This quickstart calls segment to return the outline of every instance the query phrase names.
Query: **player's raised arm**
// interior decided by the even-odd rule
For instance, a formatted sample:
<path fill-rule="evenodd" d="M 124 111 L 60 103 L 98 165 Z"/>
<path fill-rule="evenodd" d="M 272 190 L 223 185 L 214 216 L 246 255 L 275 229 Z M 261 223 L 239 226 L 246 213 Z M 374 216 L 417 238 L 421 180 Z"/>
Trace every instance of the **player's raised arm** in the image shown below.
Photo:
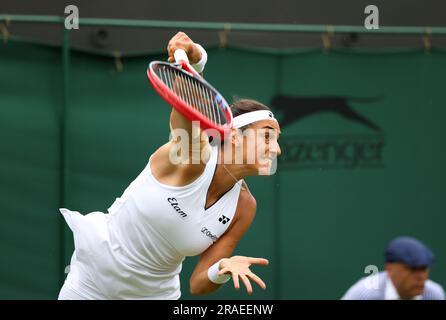
<path fill-rule="evenodd" d="M 208 140 L 206 136 L 202 134 L 200 127 L 197 123 L 193 125 L 192 121 L 187 118 L 180 112 L 176 108 L 172 108 L 170 119 L 171 141 L 173 144 L 184 143 L 186 138 L 188 143 L 189 154 L 191 157 L 193 149 L 202 150 L 208 144 Z M 202 72 L 207 60 L 207 55 L 205 50 L 198 44 L 192 41 L 192 40 L 188 35 L 183 32 L 178 32 L 169 40 L 167 48 L 168 56 L 168 61 L 171 63 L 178 62 L 175 58 L 175 52 L 182 49 L 186 53 L 188 61 L 197 72 Z M 196 94 L 192 91 L 188 91 L 185 87 L 188 81 L 177 77 L 176 81 L 175 89 L 183 94 L 192 102 L 196 101 Z"/>

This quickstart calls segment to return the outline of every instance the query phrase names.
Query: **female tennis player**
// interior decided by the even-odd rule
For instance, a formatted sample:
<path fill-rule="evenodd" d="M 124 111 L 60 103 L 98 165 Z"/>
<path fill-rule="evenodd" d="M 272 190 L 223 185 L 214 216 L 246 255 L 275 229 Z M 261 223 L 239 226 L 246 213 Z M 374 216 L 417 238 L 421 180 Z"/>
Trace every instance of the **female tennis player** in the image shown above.
<path fill-rule="evenodd" d="M 265 290 L 266 284 L 249 269 L 252 264 L 267 265 L 267 259 L 231 255 L 237 244 L 249 227 L 256 213 L 256 202 L 242 178 L 259 174 L 264 168 L 269 168 L 280 153 L 278 142 L 280 127 L 269 108 L 254 100 L 239 100 L 232 104 L 233 124 L 229 138 L 221 142 L 211 141 L 203 134 L 199 142 L 202 156 L 197 164 L 184 161 L 176 164 L 172 162 L 172 150 L 177 150 L 179 140 L 173 138 L 154 152 L 150 157 L 147 166 L 108 210 L 107 214 L 94 212 L 84 215 L 64 208 L 60 210 L 74 234 L 75 250 L 72 256 L 69 274 L 59 294 L 59 299 L 177 299 L 181 296 L 179 276 L 185 256 L 200 255 L 199 260 L 190 278 L 190 289 L 192 294 L 202 295 L 212 292 L 231 279 L 235 289 L 239 289 L 241 280 L 249 294 L 253 292 L 251 280 Z M 173 53 L 178 49 L 185 50 L 191 64 L 201 72 L 207 56 L 203 48 L 193 42 L 185 33 L 178 33 L 170 41 L 168 47 L 169 61 L 174 61 Z M 171 131 L 184 130 L 192 135 L 193 124 L 173 108 L 170 119 Z M 236 161 L 236 154 L 242 154 L 242 161 Z M 255 161 L 248 161 L 251 154 L 256 154 Z M 228 150 L 233 151 L 228 158 Z"/>

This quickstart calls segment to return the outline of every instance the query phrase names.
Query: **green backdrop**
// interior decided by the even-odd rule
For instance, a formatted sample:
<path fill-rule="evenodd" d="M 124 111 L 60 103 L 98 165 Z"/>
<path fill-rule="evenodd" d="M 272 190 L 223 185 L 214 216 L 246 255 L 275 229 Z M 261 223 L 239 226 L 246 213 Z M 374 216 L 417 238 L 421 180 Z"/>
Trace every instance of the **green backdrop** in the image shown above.
<path fill-rule="evenodd" d="M 442 284 L 446 283 L 444 184 L 446 180 L 444 137 L 446 52 L 436 49 L 428 54 L 421 50 L 391 51 L 372 51 L 334 50 L 326 54 L 319 49 L 281 52 L 227 48 L 208 50 L 210 59 L 204 76 L 229 99 L 249 97 L 267 104 L 278 94 L 287 96 L 292 102 L 272 106 L 280 119 L 286 121 L 281 142 L 283 154 L 275 176 L 249 178 L 248 183 L 257 200 L 258 210 L 254 223 L 236 250 L 236 254 L 270 258 L 269 267 L 253 267 L 268 285 L 267 291 L 257 289 L 252 297 L 232 289 L 229 285 L 206 297 L 212 299 L 338 299 L 356 281 L 364 275 L 366 265 L 376 265 L 382 271 L 384 246 L 393 236 L 415 235 L 433 249 L 438 259 L 432 270 L 432 279 Z M 61 121 L 64 92 L 62 50 L 57 48 L 10 41 L 0 47 L 0 299 L 56 299 L 73 246 L 70 233 L 57 209 L 62 205 L 82 212 L 105 211 L 144 167 L 151 153 L 168 139 L 168 120 L 170 107 L 159 98 L 146 79 L 148 61 L 167 58 L 163 55 L 123 58 L 123 71 L 118 72 L 113 58 L 78 52 L 71 53 L 66 120 L 67 140 L 62 140 Z M 182 276 L 183 298 L 190 299 L 188 280 L 197 258 L 189 258 L 185 261 Z M 380 128 L 375 130 L 348 117 L 353 113 L 361 116 Z M 61 166 L 62 154 L 66 155 L 66 177 Z M 61 196 L 62 177 L 66 180 L 66 194 Z M 308 116 L 301 112 L 310 109 Z"/>

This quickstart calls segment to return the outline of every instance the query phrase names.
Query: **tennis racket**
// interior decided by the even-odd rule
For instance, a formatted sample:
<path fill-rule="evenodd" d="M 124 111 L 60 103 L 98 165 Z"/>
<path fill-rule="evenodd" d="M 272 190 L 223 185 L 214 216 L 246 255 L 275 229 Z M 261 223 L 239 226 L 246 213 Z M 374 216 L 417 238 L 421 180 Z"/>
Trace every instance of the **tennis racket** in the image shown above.
<path fill-rule="evenodd" d="M 190 66 L 186 52 L 181 49 L 177 49 L 174 54 L 176 63 L 173 64 L 160 61 L 154 61 L 150 63 L 147 71 L 147 75 L 150 82 L 159 95 L 163 98 L 174 108 L 191 121 L 199 121 L 201 129 L 215 129 L 220 135 L 220 137 L 225 137 L 227 132 L 232 128 L 232 113 L 228 104 L 222 95 L 212 86 L 206 81 Z"/>

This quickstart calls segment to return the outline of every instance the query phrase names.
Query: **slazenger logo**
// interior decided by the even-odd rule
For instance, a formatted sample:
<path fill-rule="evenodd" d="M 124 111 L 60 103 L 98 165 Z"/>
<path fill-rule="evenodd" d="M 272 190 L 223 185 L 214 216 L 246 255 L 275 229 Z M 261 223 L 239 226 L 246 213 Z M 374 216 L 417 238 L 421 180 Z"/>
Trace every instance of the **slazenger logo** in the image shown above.
<path fill-rule="evenodd" d="M 167 200 L 170 204 L 175 210 L 178 214 L 179 213 L 182 218 L 188 217 L 187 216 L 187 214 L 183 211 L 181 209 L 178 205 L 177 199 L 175 198 L 168 198 Z"/>
<path fill-rule="evenodd" d="M 371 133 L 349 134 L 339 134 L 335 133 L 287 136 L 282 138 L 283 152 L 279 160 L 282 165 L 295 168 L 302 169 L 343 168 L 351 169 L 359 167 L 378 168 L 384 166 L 384 154 L 385 140 L 383 132 L 379 125 L 356 110 L 349 104 L 353 102 L 360 103 L 371 103 L 381 99 L 377 97 L 364 98 L 354 97 L 328 96 L 289 96 L 280 94 L 273 97 L 271 103 L 282 116 L 281 126 L 283 127 L 307 117 L 325 113 L 333 113 L 344 119 L 355 122 L 373 131 Z"/>
<path fill-rule="evenodd" d="M 216 242 L 218 239 L 219 238 L 215 235 L 210 232 L 212 231 L 210 231 L 205 227 L 204 226 L 201 230 L 202 233 L 211 239 L 212 239 L 213 242 Z"/>

